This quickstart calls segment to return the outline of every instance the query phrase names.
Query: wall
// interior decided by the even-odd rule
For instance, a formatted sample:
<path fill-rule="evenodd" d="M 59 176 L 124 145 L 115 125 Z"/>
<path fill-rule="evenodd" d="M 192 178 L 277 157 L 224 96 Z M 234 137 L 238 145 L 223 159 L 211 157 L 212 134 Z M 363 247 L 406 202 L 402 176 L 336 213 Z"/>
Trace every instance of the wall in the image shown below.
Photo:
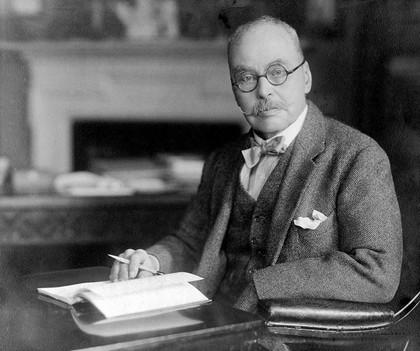
<path fill-rule="evenodd" d="M 10 44 L 9 49 L 18 51 L 27 63 L 31 78 L 28 90 L 27 117 L 31 132 L 30 155 L 32 167 L 56 173 L 67 172 L 72 169 L 72 124 L 74 119 L 91 119 L 105 120 L 112 117 L 117 120 L 170 121 L 183 121 L 192 123 L 196 121 L 244 123 L 232 95 L 225 55 L 225 44 L 221 42 L 197 42 L 177 41 L 176 43 L 164 42 L 128 43 L 124 42 L 114 43 L 95 42 Z"/>
<path fill-rule="evenodd" d="M 17 53 L 0 51 L 0 155 L 9 157 L 14 167 L 21 168 L 27 168 L 30 164 L 30 134 L 27 116 L 27 97 L 29 76 L 25 65 Z"/>
<path fill-rule="evenodd" d="M 122 113 L 128 112 L 130 104 L 148 103 L 160 94 L 165 94 L 165 104 L 152 103 L 144 112 L 159 111 L 175 96 L 172 87 L 168 89 L 163 82 L 151 98 L 134 95 L 142 92 L 128 88 L 120 102 L 116 103 L 112 90 L 122 89 L 124 77 L 130 77 L 129 68 L 138 71 L 129 78 L 131 86 L 135 75 L 139 78 L 140 72 L 130 59 L 126 59 L 127 68 L 117 79 L 117 67 L 112 77 L 99 77 L 98 73 L 104 66 L 106 60 L 108 66 L 115 65 L 116 52 L 121 49 L 127 54 L 126 31 L 116 31 L 120 27 L 112 24 L 111 19 L 116 20 L 115 8 L 109 2 L 103 1 L 101 16 L 103 21 L 99 27 L 95 25 L 93 9 L 86 2 L 62 0 L 47 0 L 38 14 L 31 16 L 16 16 L 10 11 L 9 15 L 1 20 L 0 37 L 20 42 L 19 54 L 9 52 L 10 47 L 0 45 L 0 57 L 14 57 L 1 63 L 0 78 L 0 90 L 2 96 L 13 96 L 13 100 L 5 97 L 0 108 L 0 153 L 10 157 L 15 168 L 32 167 L 50 168 L 49 159 L 61 160 L 56 169 L 67 170 L 71 161 L 55 157 L 54 150 L 69 146 L 67 131 L 58 130 L 54 138 L 65 140 L 64 144 L 44 146 L 39 150 L 35 140 L 42 140 L 46 143 L 51 136 L 49 132 L 39 132 L 38 122 L 34 123 L 33 118 L 41 114 L 43 119 L 54 120 L 53 114 L 43 112 L 43 103 L 33 101 L 40 96 L 33 93 L 34 86 L 43 80 L 49 95 L 56 98 L 58 94 L 65 95 L 64 86 L 69 85 L 69 101 L 61 103 L 67 111 L 58 113 L 78 113 L 78 106 L 87 106 L 86 100 L 89 95 L 96 95 L 96 105 L 98 110 Z M 306 58 L 310 64 L 314 78 L 313 89 L 309 97 L 327 114 L 355 126 L 353 93 L 355 89 L 353 80 L 354 62 L 354 29 L 358 24 L 360 6 L 343 6 L 344 1 L 325 1 L 327 11 L 315 8 L 312 3 L 290 1 L 220 0 L 210 4 L 203 0 L 178 0 L 179 37 L 175 40 L 160 38 L 151 42 L 161 42 L 160 51 L 168 61 L 172 59 L 171 49 L 166 53 L 163 48 L 169 43 L 173 47 L 187 38 L 191 45 L 190 50 L 184 54 L 184 59 L 190 56 L 200 56 L 204 59 L 196 64 L 187 61 L 182 67 L 197 71 L 201 66 L 217 67 L 217 74 L 210 73 L 208 85 L 198 85 L 199 78 L 191 83 L 190 75 L 178 74 L 185 79 L 183 87 L 192 87 L 187 111 L 200 112 L 200 108 L 191 104 L 197 97 L 194 93 L 209 89 L 213 92 L 205 97 L 210 101 L 204 111 L 209 111 L 208 117 L 226 113 L 223 107 L 217 112 L 221 99 L 215 97 L 215 88 L 228 99 L 221 104 L 234 104 L 228 80 L 224 45 L 221 41 L 234 27 L 248 18 L 263 14 L 270 14 L 280 17 L 296 27 L 303 40 Z M 83 51 L 93 54 L 97 61 L 85 62 L 78 72 L 67 77 L 54 71 L 60 61 L 67 70 L 74 64 L 75 57 Z M 184 115 L 184 111 L 180 112 L 178 107 L 186 105 L 171 103 L 170 107 L 174 113 Z M 43 44 L 36 49 L 36 40 L 53 40 L 49 46 Z M 94 114 L 94 109 L 85 107 L 86 114 Z M 229 109 L 228 114 L 235 114 L 235 119 L 242 116 Z M 76 77 L 80 77 L 81 86 L 77 87 Z M 68 122 L 64 121 L 62 129 L 68 129 Z M 61 50 L 63 56 L 52 59 Z M 108 27 L 115 28 L 116 32 L 110 31 Z M 131 45 L 131 57 L 135 50 Z M 12 76 L 5 72 L 16 72 Z M 98 81 L 98 87 L 91 88 Z M 65 47 L 74 49 L 67 52 Z M 149 50 L 145 44 L 145 53 Z M 44 100 L 50 103 L 48 96 Z"/>
<path fill-rule="evenodd" d="M 390 1 L 372 2 L 365 8 L 358 31 L 356 73 L 359 88 L 356 93 L 355 113 L 360 117 L 359 125 L 363 131 L 377 140 L 387 153 L 390 159 L 402 216 L 404 243 L 403 268 L 398 296 L 406 300 L 413 296 L 420 288 L 420 135 L 420 106 L 419 102 L 420 86 L 420 0 Z"/>

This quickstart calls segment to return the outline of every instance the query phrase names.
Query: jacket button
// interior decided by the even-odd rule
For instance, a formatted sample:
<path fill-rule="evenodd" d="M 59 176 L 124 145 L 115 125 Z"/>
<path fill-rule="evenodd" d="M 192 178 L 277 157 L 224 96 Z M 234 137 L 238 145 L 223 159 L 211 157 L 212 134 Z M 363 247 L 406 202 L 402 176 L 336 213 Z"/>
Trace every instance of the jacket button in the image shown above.
<path fill-rule="evenodd" d="M 254 268 L 250 269 L 248 270 L 250 271 L 248 271 L 250 275 L 253 275 L 256 271 L 256 269 Z"/>
<path fill-rule="evenodd" d="M 254 221 L 259 222 L 263 221 L 265 217 L 261 215 L 258 215 L 254 217 Z"/>
<path fill-rule="evenodd" d="M 260 256 L 264 256 L 265 254 L 264 250 L 263 249 L 259 249 L 258 251 L 257 249 L 257 254 Z"/>

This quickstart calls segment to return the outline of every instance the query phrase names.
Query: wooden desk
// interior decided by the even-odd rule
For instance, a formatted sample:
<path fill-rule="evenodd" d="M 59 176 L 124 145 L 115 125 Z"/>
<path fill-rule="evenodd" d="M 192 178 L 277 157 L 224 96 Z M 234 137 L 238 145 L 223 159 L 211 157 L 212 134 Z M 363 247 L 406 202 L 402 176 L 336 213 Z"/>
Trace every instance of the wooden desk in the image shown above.
<path fill-rule="evenodd" d="M 9 196 L 0 196 L 0 255 L 6 260 L 13 256 L 15 267 L 20 274 L 27 274 L 60 269 L 69 269 L 97 265 L 107 265 L 106 255 L 109 251 L 117 254 L 130 247 L 138 248 L 147 247 L 177 227 L 190 200 L 191 194 L 167 194 L 139 195 L 125 197 L 70 198 L 52 194 Z"/>
<path fill-rule="evenodd" d="M 71 310 L 40 300 L 35 287 L 65 285 L 85 281 L 103 280 L 108 278 L 109 269 L 105 267 L 93 267 L 83 269 L 39 274 L 23 277 L 17 282 L 2 290 L 2 298 L 4 302 L 0 311 L 0 345 L 6 350 L 82 350 L 86 349 L 95 350 L 184 350 L 254 350 L 253 345 L 257 347 L 256 340 L 263 327 L 263 321 L 250 314 L 214 303 L 190 309 L 182 310 L 184 314 L 198 321 L 200 323 L 184 327 L 180 326 L 174 329 L 150 331 L 145 333 L 140 329 L 125 335 L 107 336 L 109 337 L 88 334 L 79 329 L 72 317 Z"/>
<path fill-rule="evenodd" d="M 87 334 L 77 327 L 71 315 L 71 310 L 41 300 L 36 293 L 36 288 L 71 284 L 87 281 L 106 280 L 110 270 L 105 267 L 92 267 L 82 269 L 43 273 L 22 277 L 16 281 L 11 281 L 11 276 L 0 276 L 1 285 L 0 292 L 0 345 L 6 350 L 70 350 L 74 349 L 111 350 L 205 350 L 292 351 L 320 350 L 327 351 L 378 351 L 383 350 L 416 351 L 420 350 L 420 307 L 405 319 L 390 328 L 371 332 L 346 333 L 338 332 L 312 331 L 288 328 L 266 329 L 262 320 L 250 314 L 215 303 L 188 310 L 187 315 L 204 322 L 200 324 L 178 329 L 143 333 L 139 330 L 131 334 L 109 337 Z"/>

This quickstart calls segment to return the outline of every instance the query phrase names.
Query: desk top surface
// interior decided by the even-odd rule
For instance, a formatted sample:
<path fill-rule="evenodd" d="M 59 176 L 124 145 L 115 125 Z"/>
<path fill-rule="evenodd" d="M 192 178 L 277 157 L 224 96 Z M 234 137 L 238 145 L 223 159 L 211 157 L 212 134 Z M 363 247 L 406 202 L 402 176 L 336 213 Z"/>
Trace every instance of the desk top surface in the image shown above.
<path fill-rule="evenodd" d="M 87 322 L 90 318 L 78 319 L 72 308 L 55 300 L 49 299 L 37 294 L 36 288 L 41 287 L 67 285 L 87 281 L 108 280 L 109 268 L 103 267 L 92 267 L 81 269 L 44 273 L 23 277 L 9 289 L 0 290 L 3 305 L 0 312 L 0 344 L 11 350 L 81 350 L 85 349 L 116 350 L 132 349 L 141 350 L 160 350 L 173 349 L 173 342 L 181 342 L 190 349 L 205 348 L 215 343 L 215 350 L 230 343 L 235 345 L 254 340 L 263 326 L 263 321 L 256 316 L 215 303 L 168 313 L 156 317 L 142 318 L 135 318 L 128 321 L 106 323 L 100 326 Z M 86 311 L 87 317 L 91 311 Z"/>
<path fill-rule="evenodd" d="M 420 309 L 418 308 L 406 318 L 389 328 L 370 332 L 350 333 L 328 332 L 310 332 L 303 330 L 282 328 L 266 329 L 262 320 L 255 316 L 214 302 L 210 304 L 169 314 L 160 319 L 138 320 L 121 325 L 109 325 L 99 329 L 90 327 L 74 318 L 70 308 L 45 300 L 36 293 L 36 287 L 60 286 L 89 281 L 107 280 L 109 267 L 90 267 L 81 269 L 44 273 L 21 277 L 18 282 L 10 282 L 3 278 L 3 286 L 0 290 L 0 344 L 10 350 L 81 350 L 85 349 L 116 350 L 174 350 L 174 345 L 182 345 L 182 350 L 282 350 L 286 351 L 295 350 L 389 350 L 416 351 L 420 349 Z M 254 348 L 256 338 L 260 340 Z"/>

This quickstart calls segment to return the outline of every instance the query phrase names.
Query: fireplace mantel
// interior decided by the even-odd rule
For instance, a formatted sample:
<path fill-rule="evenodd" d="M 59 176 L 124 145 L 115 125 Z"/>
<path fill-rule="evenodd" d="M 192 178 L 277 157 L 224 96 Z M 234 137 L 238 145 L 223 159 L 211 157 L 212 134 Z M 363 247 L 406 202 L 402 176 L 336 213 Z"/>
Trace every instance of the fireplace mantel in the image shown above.
<path fill-rule="evenodd" d="M 117 57 L 141 56 L 158 57 L 164 55 L 178 56 L 183 57 L 193 56 L 197 58 L 210 56 L 215 57 L 224 57 L 226 50 L 226 40 L 221 39 L 208 41 L 206 40 L 168 40 L 161 39 L 157 40 L 144 40 L 140 41 L 128 40 L 103 40 L 99 41 L 79 40 L 55 41 L 11 42 L 13 41 L 0 41 L 0 49 L 5 50 L 19 51 L 29 58 L 42 57 L 66 56 L 87 57 L 94 56 Z"/>
<path fill-rule="evenodd" d="M 18 51 L 28 65 L 30 76 L 27 111 L 31 135 L 31 163 L 34 168 L 60 173 L 72 171 L 72 125 L 75 119 L 99 119 L 165 121 L 177 120 L 191 122 L 199 121 L 232 122 L 243 123 L 232 94 L 227 65 L 225 43 L 221 41 L 209 42 L 205 41 L 103 42 L 67 41 L 68 42 L 0 43 L 0 49 Z"/>

